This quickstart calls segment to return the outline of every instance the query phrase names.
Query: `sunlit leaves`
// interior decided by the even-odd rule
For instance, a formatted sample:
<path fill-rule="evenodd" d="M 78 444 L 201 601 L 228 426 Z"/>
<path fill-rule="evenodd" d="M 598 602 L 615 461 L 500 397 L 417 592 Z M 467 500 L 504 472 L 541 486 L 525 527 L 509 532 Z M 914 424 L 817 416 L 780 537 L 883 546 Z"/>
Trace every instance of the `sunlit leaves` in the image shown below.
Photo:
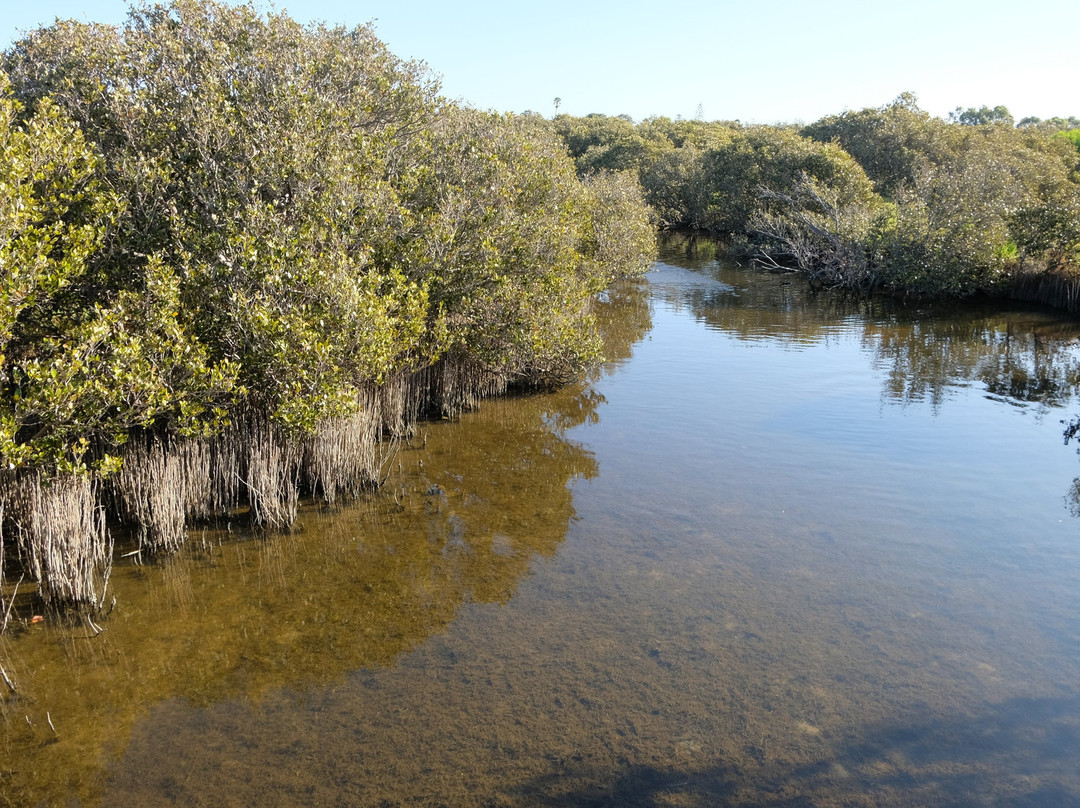
<path fill-rule="evenodd" d="M 99 177 L 100 159 L 84 141 L 76 125 L 53 104 L 43 101 L 37 114 L 23 122 L 19 120 L 20 105 L 10 97 L 6 78 L 0 73 L 0 276 L 0 355 L 16 334 L 19 318 L 29 319 L 48 308 L 50 300 L 86 272 L 86 260 L 101 246 L 108 223 L 116 215 L 117 205 L 101 186 Z"/>
<path fill-rule="evenodd" d="M 642 272 L 654 251 L 647 213 L 636 182 L 629 178 L 580 182 L 562 144 L 543 121 L 444 106 L 432 131 L 431 173 L 417 193 L 423 215 L 423 260 L 415 266 L 427 280 L 432 300 L 449 328 L 446 350 L 465 353 L 489 369 L 526 383 L 557 382 L 580 370 L 597 355 L 598 343 L 589 311 L 591 296 L 620 272 Z M 627 241 L 616 246 L 620 228 Z"/>
<path fill-rule="evenodd" d="M 17 463 L 78 465 L 85 452 L 103 465 L 133 427 L 184 436 L 213 432 L 236 408 L 260 411 L 287 431 L 312 433 L 320 421 L 353 412 L 363 389 L 428 366 L 449 350 L 512 382 L 564 377 L 595 356 L 597 343 L 589 314 L 591 296 L 619 272 L 642 271 L 652 249 L 645 209 L 631 181 L 597 180 L 585 187 L 546 122 L 466 111 L 436 98 L 436 85 L 421 64 L 396 59 L 368 29 L 300 25 L 286 15 L 206 0 L 178 0 L 162 5 L 136 5 L 122 28 L 65 21 L 32 33 L 3 55 L 13 86 L 3 111 L 4 178 L 0 230 L 9 270 L 0 294 L 5 395 L 0 432 L 4 456 Z"/>

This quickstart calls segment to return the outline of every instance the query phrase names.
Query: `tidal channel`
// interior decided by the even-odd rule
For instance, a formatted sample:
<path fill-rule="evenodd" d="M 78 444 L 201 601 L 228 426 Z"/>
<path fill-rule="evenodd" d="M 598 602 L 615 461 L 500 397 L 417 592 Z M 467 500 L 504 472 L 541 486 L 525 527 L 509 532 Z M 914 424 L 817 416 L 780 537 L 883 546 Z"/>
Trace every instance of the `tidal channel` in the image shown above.
<path fill-rule="evenodd" d="M 614 289 L 601 304 L 610 361 L 590 379 L 562 391 L 489 401 L 454 422 L 424 423 L 390 461 L 384 489 L 346 508 L 305 510 L 293 532 L 263 535 L 225 524 L 194 530 L 181 554 L 152 564 L 118 558 L 110 587 L 117 601 L 98 636 L 78 621 L 19 619 L 0 640 L 0 662 L 18 688 L 0 697 L 0 806 L 772 806 L 1074 806 L 1080 803 L 1080 458 L 1062 433 L 1080 409 L 1080 320 L 1033 307 L 907 305 L 812 291 L 799 276 L 758 271 L 720 259 L 706 242 L 672 241 L 645 280 Z"/>

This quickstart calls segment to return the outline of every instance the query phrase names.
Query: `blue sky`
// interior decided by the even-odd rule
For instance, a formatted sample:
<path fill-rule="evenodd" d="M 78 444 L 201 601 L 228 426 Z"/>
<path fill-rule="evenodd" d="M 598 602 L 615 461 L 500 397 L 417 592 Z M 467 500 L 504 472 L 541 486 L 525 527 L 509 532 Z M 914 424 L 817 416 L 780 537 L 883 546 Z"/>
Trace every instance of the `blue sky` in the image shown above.
<path fill-rule="evenodd" d="M 441 77 L 444 94 L 482 108 L 553 115 L 556 96 L 564 113 L 630 114 L 636 121 L 652 115 L 694 117 L 700 103 L 705 119 L 739 119 L 745 122 L 812 121 L 826 114 L 885 104 L 905 90 L 916 93 L 923 108 L 942 117 L 957 106 L 1006 105 L 1015 116 L 1080 115 L 1079 49 L 1080 3 L 1075 0 L 906 0 L 902 2 L 766 0 L 762 3 L 736 2 L 538 0 L 527 3 L 481 0 L 469 2 L 310 0 L 276 4 L 297 19 L 356 25 L 374 21 L 377 34 L 397 56 L 422 59 Z M 111 23 L 122 22 L 128 9 L 124 0 L 56 0 L 37 3 L 0 0 L 3 48 L 24 30 L 50 23 L 56 16 Z"/>

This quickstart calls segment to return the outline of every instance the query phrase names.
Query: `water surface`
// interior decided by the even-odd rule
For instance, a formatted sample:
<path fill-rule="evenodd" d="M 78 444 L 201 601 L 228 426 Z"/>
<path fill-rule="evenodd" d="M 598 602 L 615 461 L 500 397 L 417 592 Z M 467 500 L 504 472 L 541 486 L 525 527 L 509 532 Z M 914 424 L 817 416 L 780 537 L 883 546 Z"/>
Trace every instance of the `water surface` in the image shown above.
<path fill-rule="evenodd" d="M 674 244 L 643 283 L 622 288 L 605 305 L 610 364 L 589 382 L 552 394 L 489 402 L 457 422 L 430 424 L 398 455 L 386 490 L 353 507 L 304 513 L 296 531 L 275 537 L 206 530 L 177 558 L 155 566 L 119 566 L 113 577 L 118 602 L 101 636 L 53 621 L 27 626 L 0 641 L 0 658 L 21 683 L 19 697 L 5 701 L 0 791 L 11 804 L 157 805 L 754 806 L 1073 805 L 1080 803 L 1080 523 L 1070 513 L 1080 460 L 1061 438 L 1080 380 L 1077 322 L 1037 309 L 921 307 L 813 293 L 798 278 L 719 263 L 693 244 Z"/>

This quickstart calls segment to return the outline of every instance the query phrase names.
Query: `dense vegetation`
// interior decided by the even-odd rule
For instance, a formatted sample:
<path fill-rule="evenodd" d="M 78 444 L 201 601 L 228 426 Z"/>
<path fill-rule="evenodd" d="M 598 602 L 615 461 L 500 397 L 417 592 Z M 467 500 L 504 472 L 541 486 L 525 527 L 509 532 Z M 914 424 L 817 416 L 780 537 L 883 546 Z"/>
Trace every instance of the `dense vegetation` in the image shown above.
<path fill-rule="evenodd" d="M 205 0 L 136 6 L 123 27 L 64 22 L 33 32 L 0 57 L 0 562 L 16 556 L 48 600 L 100 604 L 112 551 L 104 515 L 129 523 L 141 551 L 176 548 L 191 521 L 247 505 L 255 522 L 280 527 L 292 521 L 301 493 L 333 501 L 378 483 L 381 437 L 406 434 L 421 414 L 451 414 L 510 387 L 561 384 L 595 361 L 601 348 L 593 313 L 595 295 L 619 276 L 644 271 L 653 255 L 653 226 L 707 230 L 762 264 L 800 269 L 820 284 L 936 296 L 1010 293 L 1075 307 L 1080 303 L 1080 121 L 1070 118 L 1014 120 L 1005 107 L 956 110 L 947 121 L 930 116 L 906 93 L 887 106 L 830 116 L 805 127 L 601 116 L 496 115 L 448 103 L 422 65 L 395 58 L 369 30 L 300 25 L 287 16 Z"/>
<path fill-rule="evenodd" d="M 738 123 L 650 119 L 636 125 L 624 118 L 558 116 L 552 124 L 567 144 L 581 175 L 604 169 L 637 170 L 648 201 L 664 226 L 703 229 L 728 240 L 734 250 L 767 264 L 798 268 L 823 284 L 910 294 L 965 296 L 982 293 L 1035 297 L 1076 309 L 1080 284 L 1080 141 L 1076 119 L 1023 119 L 1017 126 L 1005 107 L 956 110 L 947 122 L 922 111 L 909 93 L 886 106 L 829 116 L 807 126 L 743 126 Z"/>
<path fill-rule="evenodd" d="M 597 358 L 600 345 L 591 311 L 595 295 L 619 275 L 644 271 L 653 256 L 653 232 L 638 184 L 629 174 L 596 173 L 580 181 L 560 139 L 534 119 L 477 112 L 446 102 L 421 65 L 396 59 L 369 30 L 299 25 L 287 16 L 203 0 L 176 0 L 166 5 L 135 7 L 124 27 L 64 22 L 31 33 L 2 56 L 0 76 L 0 520 L 8 561 L 17 553 L 47 600 L 100 604 L 112 552 L 104 510 L 132 525 L 142 549 L 170 549 L 181 543 L 189 521 L 249 504 L 256 522 L 288 525 L 302 491 L 330 500 L 378 482 L 379 436 L 406 432 L 421 412 L 450 413 L 510 386 L 562 383 Z"/>

